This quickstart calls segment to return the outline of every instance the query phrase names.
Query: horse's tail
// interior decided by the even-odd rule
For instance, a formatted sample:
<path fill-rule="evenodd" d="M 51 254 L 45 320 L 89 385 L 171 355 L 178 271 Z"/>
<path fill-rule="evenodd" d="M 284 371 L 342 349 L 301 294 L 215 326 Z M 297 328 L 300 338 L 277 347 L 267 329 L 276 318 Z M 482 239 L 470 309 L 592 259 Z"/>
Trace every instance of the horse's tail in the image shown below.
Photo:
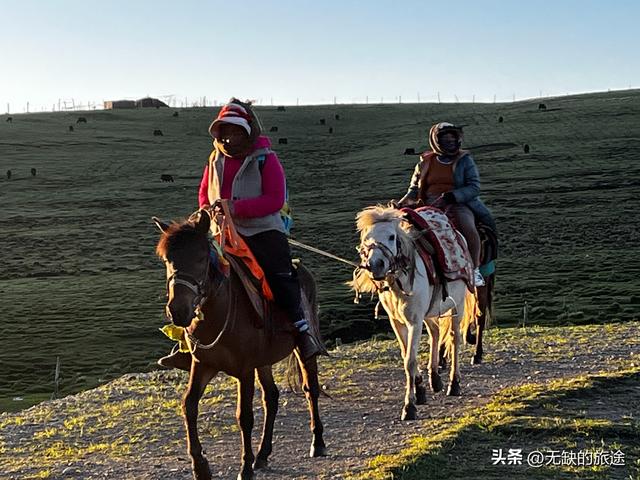
<path fill-rule="evenodd" d="M 465 294 L 463 315 L 457 323 L 458 331 L 461 338 L 466 337 L 471 327 L 475 324 L 479 313 L 478 302 L 476 294 L 466 289 Z M 440 326 L 440 340 L 439 345 L 444 348 L 445 355 L 449 358 L 451 357 L 455 339 L 454 332 L 455 324 L 453 315 L 448 315 L 442 319 Z"/>

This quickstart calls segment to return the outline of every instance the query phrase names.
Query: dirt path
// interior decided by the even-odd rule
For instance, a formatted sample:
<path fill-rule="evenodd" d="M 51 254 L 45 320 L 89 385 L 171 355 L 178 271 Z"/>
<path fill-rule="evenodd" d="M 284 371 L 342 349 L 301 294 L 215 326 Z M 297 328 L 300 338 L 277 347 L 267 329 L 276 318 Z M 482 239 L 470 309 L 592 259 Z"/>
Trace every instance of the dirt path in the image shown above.
<path fill-rule="evenodd" d="M 316 459 L 307 458 L 310 438 L 305 398 L 282 389 L 270 467 L 256 478 L 302 479 L 319 478 L 334 479 L 366 469 L 368 462 L 379 455 L 399 452 L 412 434 L 423 433 L 424 420 L 459 416 L 464 410 L 488 402 L 492 394 L 505 387 L 526 383 L 544 383 L 552 379 L 611 369 L 618 363 L 640 354 L 640 321 L 621 324 L 572 327 L 494 330 L 487 336 L 486 362 L 478 366 L 469 366 L 470 350 L 465 350 L 462 371 L 463 397 L 449 398 L 442 393 L 429 396 L 427 404 L 419 407 L 420 420 L 406 423 L 399 420 L 403 395 L 403 375 L 394 341 L 373 341 L 333 351 L 331 359 L 323 360 L 321 381 L 333 398 L 321 400 L 321 410 L 330 457 Z M 0 422 L 1 477 L 13 479 L 36 478 L 67 479 L 189 479 L 191 475 L 178 403 L 186 376 L 179 371 L 128 375 L 95 390 L 40 405 L 16 414 L 1 414 Z M 200 412 L 200 435 L 215 478 L 234 478 L 239 469 L 239 437 L 235 423 L 235 390 L 230 380 L 220 377 L 208 391 Z M 257 397 L 254 443 L 256 450 L 262 419 Z"/>

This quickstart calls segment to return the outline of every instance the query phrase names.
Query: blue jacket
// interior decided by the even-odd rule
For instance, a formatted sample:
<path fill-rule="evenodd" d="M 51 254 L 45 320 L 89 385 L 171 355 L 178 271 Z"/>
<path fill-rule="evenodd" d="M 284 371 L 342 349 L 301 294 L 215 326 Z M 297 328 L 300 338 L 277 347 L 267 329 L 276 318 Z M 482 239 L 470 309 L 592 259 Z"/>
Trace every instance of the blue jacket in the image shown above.
<path fill-rule="evenodd" d="M 480 181 L 478 169 L 470 153 L 465 151 L 461 151 L 461 155 L 458 159 L 454 160 L 454 188 L 453 193 L 457 202 L 466 204 L 474 213 L 478 220 L 496 230 L 496 226 L 492 216 L 489 210 L 479 197 L 480 189 Z M 428 161 L 424 160 L 430 156 L 428 154 L 421 156 L 420 162 L 416 165 L 407 194 L 404 198 L 415 201 L 419 201 L 419 195 L 422 185 L 421 186 L 422 170 Z"/>

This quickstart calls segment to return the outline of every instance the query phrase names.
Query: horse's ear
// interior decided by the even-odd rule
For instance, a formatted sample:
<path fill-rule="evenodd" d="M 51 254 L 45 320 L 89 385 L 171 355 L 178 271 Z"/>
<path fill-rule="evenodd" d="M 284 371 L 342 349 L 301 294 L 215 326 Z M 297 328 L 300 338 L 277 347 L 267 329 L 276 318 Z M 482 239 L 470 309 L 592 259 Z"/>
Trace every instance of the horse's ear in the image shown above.
<path fill-rule="evenodd" d="M 164 233 L 169 227 L 169 225 L 163 222 L 158 218 L 154 216 L 152 219 L 153 221 L 160 230 Z"/>
<path fill-rule="evenodd" d="M 206 210 L 201 210 L 197 213 L 199 213 L 199 217 L 197 223 L 197 228 L 202 234 L 207 234 L 210 228 L 211 218 L 209 214 Z"/>

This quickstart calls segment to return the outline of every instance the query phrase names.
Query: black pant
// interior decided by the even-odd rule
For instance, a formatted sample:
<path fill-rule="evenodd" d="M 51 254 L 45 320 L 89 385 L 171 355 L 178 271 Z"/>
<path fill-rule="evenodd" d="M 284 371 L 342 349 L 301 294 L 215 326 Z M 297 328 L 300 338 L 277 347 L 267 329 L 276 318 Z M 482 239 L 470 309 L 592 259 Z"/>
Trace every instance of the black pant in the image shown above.
<path fill-rule="evenodd" d="M 301 299 L 300 286 L 296 271 L 292 265 L 290 248 L 285 234 L 275 230 L 270 230 L 250 236 L 243 237 L 265 274 L 274 296 L 274 301 L 288 313 L 293 322 L 303 319 L 304 315 L 301 306 Z"/>

